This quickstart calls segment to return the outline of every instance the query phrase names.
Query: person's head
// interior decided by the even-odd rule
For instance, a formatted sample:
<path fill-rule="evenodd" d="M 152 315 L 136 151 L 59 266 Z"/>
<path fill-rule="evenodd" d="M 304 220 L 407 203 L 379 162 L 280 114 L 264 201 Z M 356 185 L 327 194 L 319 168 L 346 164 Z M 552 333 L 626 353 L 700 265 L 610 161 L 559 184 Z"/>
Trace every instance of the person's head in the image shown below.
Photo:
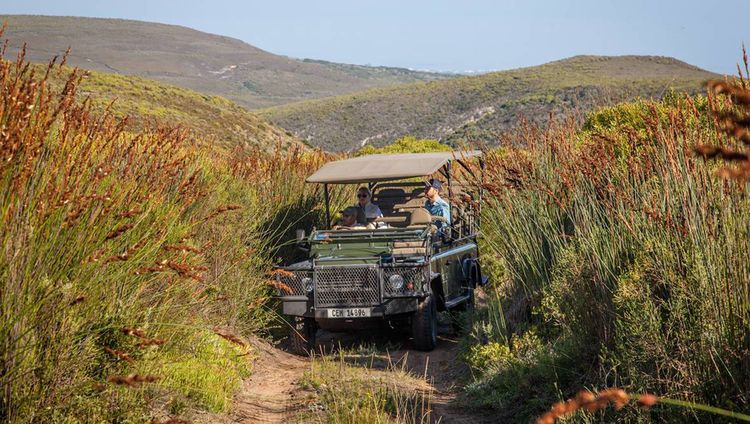
<path fill-rule="evenodd" d="M 341 225 L 349 227 L 354 226 L 356 223 L 357 212 L 357 208 L 353 207 L 348 207 L 342 211 Z"/>
<path fill-rule="evenodd" d="M 437 179 L 430 179 L 425 186 L 424 192 L 427 198 L 433 200 L 438 197 L 441 190 L 442 186 L 441 182 Z"/>
<path fill-rule="evenodd" d="M 371 192 L 368 188 L 363 186 L 363 187 L 358 188 L 357 193 L 357 198 L 359 205 L 363 206 L 367 204 L 371 199 Z"/>

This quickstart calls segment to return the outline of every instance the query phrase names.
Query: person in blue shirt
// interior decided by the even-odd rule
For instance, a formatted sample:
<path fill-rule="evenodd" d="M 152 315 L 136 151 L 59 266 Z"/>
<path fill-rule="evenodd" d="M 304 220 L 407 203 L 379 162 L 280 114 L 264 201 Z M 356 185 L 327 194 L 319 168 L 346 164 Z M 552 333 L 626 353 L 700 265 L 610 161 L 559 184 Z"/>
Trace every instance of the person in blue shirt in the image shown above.
<path fill-rule="evenodd" d="M 450 225 L 451 221 L 450 210 L 449 204 L 439 196 L 442 185 L 438 179 L 430 179 L 426 184 L 424 191 L 425 195 L 427 198 L 424 207 L 431 215 L 444 217 L 446 222 L 438 221 L 434 222 L 440 234 L 444 225 Z"/>

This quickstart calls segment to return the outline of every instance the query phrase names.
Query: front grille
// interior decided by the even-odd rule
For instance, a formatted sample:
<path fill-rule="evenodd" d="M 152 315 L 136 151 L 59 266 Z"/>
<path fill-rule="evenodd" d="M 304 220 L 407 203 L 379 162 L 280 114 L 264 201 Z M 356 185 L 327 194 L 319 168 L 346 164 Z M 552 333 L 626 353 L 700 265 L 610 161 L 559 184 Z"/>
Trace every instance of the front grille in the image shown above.
<path fill-rule="evenodd" d="M 336 267 L 321 267 L 315 269 L 315 307 L 334 307 L 339 306 L 344 307 L 373 306 L 380 303 L 380 279 L 378 267 L 344 266 Z"/>
<path fill-rule="evenodd" d="M 281 284 L 277 285 L 278 296 L 289 296 L 306 295 L 304 279 L 308 278 L 312 279 L 313 275 L 312 270 L 297 270 L 293 271 L 283 270 L 278 270 L 276 273 L 276 281 Z"/>
<path fill-rule="evenodd" d="M 425 280 L 425 268 L 421 267 L 388 267 L 383 269 L 383 279 L 384 295 L 398 295 L 408 291 L 421 291 Z M 404 287 L 400 290 L 393 290 L 389 282 L 389 278 L 395 274 L 401 275 L 404 281 Z"/>

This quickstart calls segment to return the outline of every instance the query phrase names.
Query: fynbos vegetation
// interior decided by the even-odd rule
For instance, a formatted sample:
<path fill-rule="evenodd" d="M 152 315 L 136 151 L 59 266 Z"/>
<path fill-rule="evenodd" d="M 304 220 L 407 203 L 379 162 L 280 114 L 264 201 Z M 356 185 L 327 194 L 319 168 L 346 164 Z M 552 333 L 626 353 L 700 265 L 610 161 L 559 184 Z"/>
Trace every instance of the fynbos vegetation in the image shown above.
<path fill-rule="evenodd" d="M 641 97 L 659 98 L 671 89 L 692 92 L 699 91 L 701 82 L 716 75 L 671 58 L 639 56 L 604 57 L 578 56 L 538 66 L 445 80 L 380 88 L 347 95 L 281 105 L 260 111 L 261 115 L 314 144 L 330 150 L 347 151 L 366 145 L 382 146 L 406 135 L 434 139 L 454 144 L 464 141 L 493 141 L 497 134 L 517 127 L 521 116 L 538 124 L 546 121 L 551 114 L 560 114 L 575 110 L 582 114 L 598 107 Z"/>
<path fill-rule="evenodd" d="M 242 338 L 266 328 L 271 315 L 266 304 L 270 290 L 264 276 L 271 264 L 271 250 L 281 234 L 267 231 L 269 221 L 281 229 L 309 214 L 285 215 L 278 212 L 312 197 L 302 185 L 303 176 L 325 158 L 321 154 L 300 152 L 275 156 L 260 150 L 237 152 L 233 159 L 199 144 L 189 132 L 175 127 L 148 127 L 137 133 L 124 131 L 126 122 L 107 112 L 93 113 L 91 100 L 77 95 L 84 74 L 53 63 L 43 69 L 27 64 L 21 52 L 16 61 L 0 59 L 0 169 L 1 198 L 0 313 L 0 420 L 7 422 L 146 420 L 156 415 L 177 416 L 194 409 L 225 410 L 241 378 L 249 374 L 248 349 Z M 296 190 L 293 197 L 279 189 Z"/>
<path fill-rule="evenodd" d="M 648 411 L 575 408 L 574 420 L 584 421 L 598 416 L 607 420 L 652 418 L 671 422 L 706 417 L 697 402 L 747 414 L 750 409 L 750 256 L 750 208 L 744 187 L 746 171 L 747 92 L 742 81 L 739 86 L 722 81 L 708 84 L 712 91 L 730 96 L 672 96 L 662 101 L 641 101 L 606 108 L 590 115 L 582 129 L 570 121 L 557 121 L 544 128 L 527 127 L 517 132 L 514 144 L 525 147 L 501 149 L 488 155 L 489 178 L 486 187 L 490 192 L 484 212 L 485 245 L 497 255 L 501 284 L 489 300 L 491 318 L 475 325 L 473 334 L 476 345 L 467 350 L 467 357 L 480 375 L 465 397 L 470 402 L 499 409 L 517 418 L 539 416 L 553 403 L 574 397 L 579 390 L 618 386 L 631 393 L 654 393 L 689 407 L 686 411 L 659 404 Z M 737 166 L 720 168 L 702 161 L 701 156 L 720 158 Z"/>
<path fill-rule="evenodd" d="M 226 411 L 242 378 L 250 375 L 253 352 L 247 338 L 267 330 L 273 317 L 268 295 L 280 287 L 269 270 L 279 257 L 292 255 L 293 230 L 321 223 L 320 187 L 305 185 L 303 180 L 331 156 L 298 148 L 270 153 L 261 147 L 214 148 L 181 127 L 142 124 L 131 129 L 113 106 L 80 95 L 83 73 L 52 62 L 46 67 L 28 65 L 22 52 L 15 61 L 0 57 L 0 242 L 0 420 L 11 422 L 182 421 L 196 411 Z M 710 412 L 746 420 L 750 403 L 750 204 L 745 191 L 750 168 L 747 152 L 750 96 L 746 80 L 710 82 L 708 97 L 673 94 L 660 101 L 639 101 L 597 110 L 581 125 L 572 118 L 551 121 L 545 128 L 526 124 L 485 157 L 487 168 L 483 214 L 483 266 L 494 282 L 464 342 L 464 358 L 475 371 L 463 402 L 498 410 L 517 421 L 594 420 L 690 421 Z M 325 358 L 313 364 L 303 382 L 318 395 L 328 420 L 335 422 L 424 422 L 431 418 L 429 391 L 412 393 L 397 380 L 378 380 Z M 408 138 L 391 148 L 369 152 L 443 149 L 438 142 Z M 252 133 L 258 140 L 283 135 L 273 128 Z M 333 205 L 344 205 L 348 192 L 332 189 Z M 640 408 L 624 408 L 634 399 Z"/>

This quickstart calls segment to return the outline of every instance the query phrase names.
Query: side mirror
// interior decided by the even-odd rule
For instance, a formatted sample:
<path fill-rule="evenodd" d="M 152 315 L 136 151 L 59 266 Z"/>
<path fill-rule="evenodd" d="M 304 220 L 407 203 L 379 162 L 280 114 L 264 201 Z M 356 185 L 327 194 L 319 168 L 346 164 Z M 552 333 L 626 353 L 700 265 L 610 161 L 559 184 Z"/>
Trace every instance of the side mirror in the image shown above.
<path fill-rule="evenodd" d="M 304 241 L 306 237 L 306 233 L 304 229 L 297 229 L 296 232 L 296 241 L 298 244 L 303 242 Z"/>

